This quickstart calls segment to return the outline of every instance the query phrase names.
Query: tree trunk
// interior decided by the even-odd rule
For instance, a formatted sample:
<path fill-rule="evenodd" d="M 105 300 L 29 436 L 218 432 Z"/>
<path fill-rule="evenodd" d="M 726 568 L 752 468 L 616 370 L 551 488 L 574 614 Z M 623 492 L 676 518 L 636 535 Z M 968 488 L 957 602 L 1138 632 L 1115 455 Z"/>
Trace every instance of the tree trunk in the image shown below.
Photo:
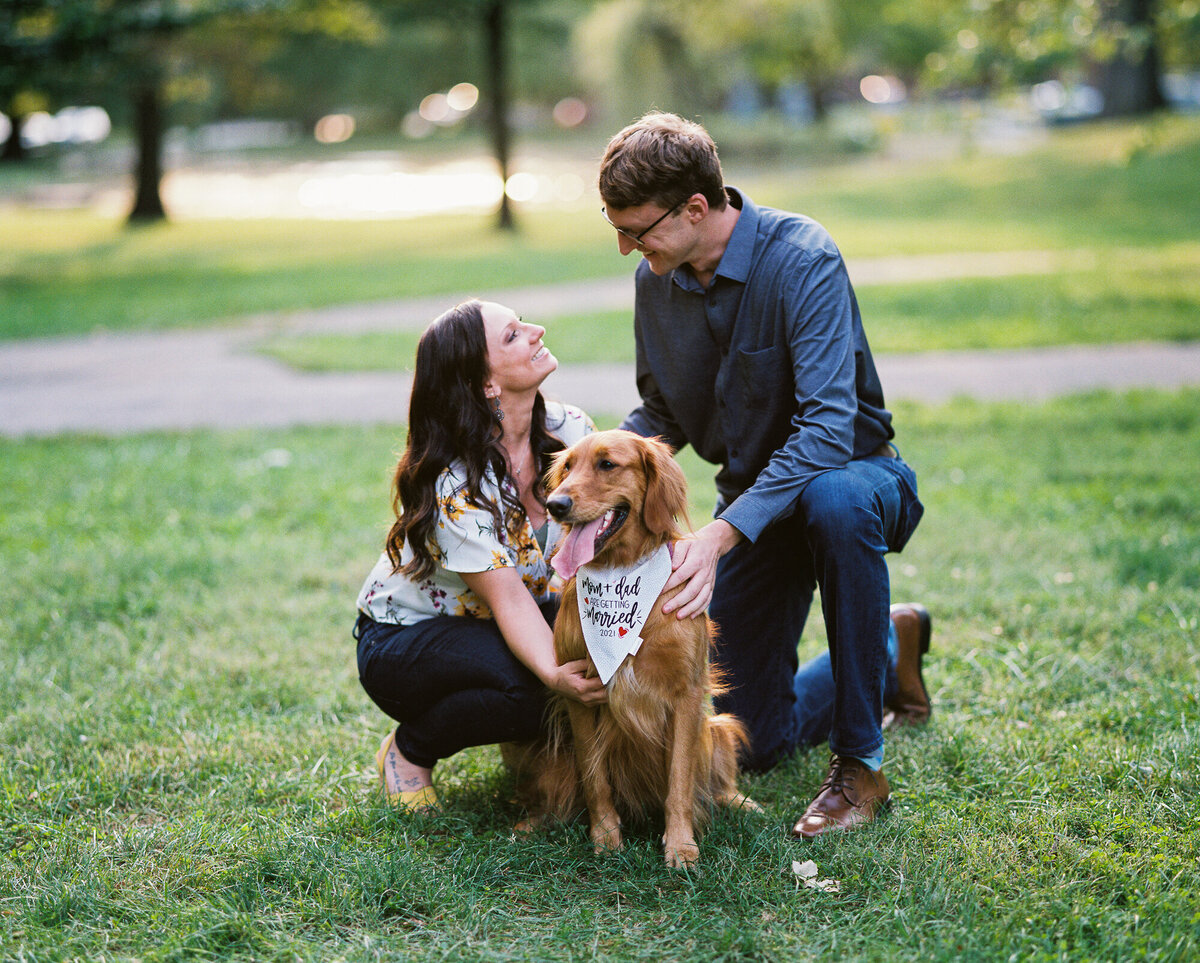
<path fill-rule="evenodd" d="M 0 161 L 11 162 L 20 162 L 26 160 L 27 152 L 22 143 L 21 134 L 24 121 L 24 116 L 14 114 L 10 117 L 11 131 L 0 152 Z"/>
<path fill-rule="evenodd" d="M 165 219 L 166 215 L 160 193 L 163 165 L 163 124 L 161 94 L 156 80 L 148 80 L 137 86 L 135 94 L 135 124 L 138 149 L 134 206 L 129 216 L 130 222 L 151 222 Z"/>
<path fill-rule="evenodd" d="M 498 226 L 503 230 L 514 231 L 516 226 L 508 195 L 504 189 L 509 175 L 510 130 L 509 125 L 509 92 L 507 70 L 506 45 L 505 0 L 490 0 L 485 17 L 486 44 L 491 95 L 491 130 L 494 154 L 498 164 L 502 181 L 502 190 L 498 215 Z"/>
<path fill-rule="evenodd" d="M 1125 116 L 1146 114 L 1166 106 L 1159 79 L 1160 64 L 1154 18 L 1154 0 L 1115 0 L 1107 16 L 1108 21 L 1123 25 L 1122 33 L 1127 35 L 1118 45 L 1117 53 L 1109 60 L 1098 65 L 1098 85 L 1104 97 L 1103 115 L 1108 116 Z"/>
<path fill-rule="evenodd" d="M 811 98 L 813 122 L 822 125 L 827 119 L 829 114 L 828 101 L 828 84 L 825 77 L 815 71 L 807 79 Z"/>

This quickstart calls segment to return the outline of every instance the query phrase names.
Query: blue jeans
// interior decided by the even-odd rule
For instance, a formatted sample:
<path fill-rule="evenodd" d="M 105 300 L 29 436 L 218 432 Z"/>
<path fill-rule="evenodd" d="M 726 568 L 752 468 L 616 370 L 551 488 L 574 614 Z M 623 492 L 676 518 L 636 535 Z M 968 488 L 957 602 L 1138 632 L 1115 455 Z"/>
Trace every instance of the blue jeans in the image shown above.
<path fill-rule="evenodd" d="M 538 678 L 513 655 L 494 620 L 456 616 L 435 616 L 408 626 L 380 623 L 360 613 L 354 631 L 360 680 L 367 694 L 384 712 L 400 723 L 396 730 L 396 746 L 410 762 L 427 768 L 469 746 L 534 739 L 542 729 L 548 692 Z M 543 617 L 552 625 L 558 600 L 541 605 Z"/>
<path fill-rule="evenodd" d="M 717 709 L 737 714 L 750 731 L 750 749 L 742 758 L 743 769 L 765 771 L 802 746 L 828 741 L 834 753 L 864 758 L 881 757 L 883 704 L 896 686 L 894 644 L 889 658 L 890 586 L 885 553 L 902 549 L 923 513 L 912 469 L 899 457 L 875 456 L 853 460 L 845 468 L 822 473 L 807 486 L 790 515 L 771 524 L 754 543 L 744 541 L 719 561 L 710 613 L 719 628 L 714 661 L 724 670 L 728 691 L 716 700 Z M 828 652 L 799 669 L 797 647 L 817 586 L 820 590 L 829 646 Z"/>

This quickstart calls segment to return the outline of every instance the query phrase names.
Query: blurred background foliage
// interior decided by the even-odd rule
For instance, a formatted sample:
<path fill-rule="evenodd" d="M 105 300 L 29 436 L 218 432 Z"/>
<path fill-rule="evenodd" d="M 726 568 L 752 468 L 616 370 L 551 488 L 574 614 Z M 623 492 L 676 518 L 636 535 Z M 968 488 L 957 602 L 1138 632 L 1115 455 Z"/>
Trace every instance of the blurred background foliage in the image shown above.
<path fill-rule="evenodd" d="M 1200 1 L 1192 0 L 745 0 L 734 5 L 722 0 L 0 0 L 0 135 L 5 159 L 18 162 L 47 148 L 29 132 L 39 119 L 76 104 L 102 107 L 118 132 L 129 135 L 138 178 L 133 217 L 153 220 L 165 215 L 159 193 L 167 131 L 196 130 L 216 122 L 268 120 L 279 130 L 311 131 L 326 117 L 352 118 L 353 135 L 394 146 L 440 145 L 473 132 L 486 140 L 506 177 L 512 138 L 544 123 L 550 130 L 589 127 L 610 131 L 655 106 L 702 118 L 711 125 L 742 123 L 751 146 L 756 123 L 778 131 L 827 130 L 840 106 L 867 102 L 884 108 L 917 99 L 979 100 L 1019 87 L 1052 84 L 1045 107 L 1058 119 L 1150 113 L 1172 104 L 1200 105 Z M 466 84 L 480 97 L 447 120 L 424 110 L 432 93 Z M 848 132 L 841 139 L 869 148 L 870 135 Z"/>

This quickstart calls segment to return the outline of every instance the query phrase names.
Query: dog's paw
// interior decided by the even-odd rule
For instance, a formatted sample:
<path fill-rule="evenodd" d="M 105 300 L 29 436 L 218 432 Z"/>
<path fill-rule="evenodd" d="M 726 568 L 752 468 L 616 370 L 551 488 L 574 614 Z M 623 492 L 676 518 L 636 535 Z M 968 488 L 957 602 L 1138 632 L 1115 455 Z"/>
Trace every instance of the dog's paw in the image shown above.
<path fill-rule="evenodd" d="M 513 835 L 517 837 L 527 836 L 538 831 L 544 824 L 546 820 L 545 816 L 540 814 L 527 815 L 516 823 L 513 828 Z"/>
<path fill-rule="evenodd" d="M 619 820 L 600 820 L 592 823 L 590 833 L 595 852 L 599 854 L 610 851 L 616 851 L 622 848 L 623 842 Z"/>
<path fill-rule="evenodd" d="M 697 867 L 699 860 L 699 848 L 695 841 L 690 840 L 679 844 L 664 843 L 664 851 L 665 861 L 668 867 L 675 869 L 693 870 Z"/>
<path fill-rule="evenodd" d="M 757 814 L 762 814 L 764 811 L 763 807 L 751 798 L 741 793 L 736 793 L 718 800 L 717 804 L 723 808 Z"/>

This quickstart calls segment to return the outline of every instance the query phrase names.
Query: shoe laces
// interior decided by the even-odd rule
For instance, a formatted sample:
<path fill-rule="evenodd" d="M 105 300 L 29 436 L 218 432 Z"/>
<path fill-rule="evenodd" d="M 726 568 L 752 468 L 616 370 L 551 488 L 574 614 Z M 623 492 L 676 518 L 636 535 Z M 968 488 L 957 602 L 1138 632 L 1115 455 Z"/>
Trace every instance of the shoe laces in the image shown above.
<path fill-rule="evenodd" d="M 841 794 L 849 800 L 855 789 L 856 778 L 862 765 L 855 761 L 836 756 L 831 756 L 830 770 L 822 786 L 822 791 L 828 789 Z"/>

